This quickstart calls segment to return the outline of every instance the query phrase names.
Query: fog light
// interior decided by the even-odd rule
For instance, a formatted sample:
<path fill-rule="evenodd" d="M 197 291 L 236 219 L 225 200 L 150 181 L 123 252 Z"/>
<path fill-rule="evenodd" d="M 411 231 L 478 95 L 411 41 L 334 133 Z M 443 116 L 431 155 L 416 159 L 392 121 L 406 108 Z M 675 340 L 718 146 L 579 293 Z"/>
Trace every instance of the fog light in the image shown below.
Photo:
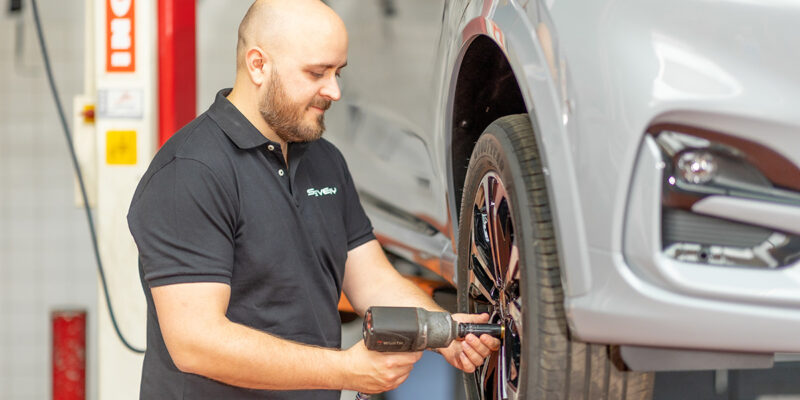
<path fill-rule="evenodd" d="M 729 197 L 742 201 L 765 202 L 800 207 L 800 172 L 795 164 L 768 148 L 727 135 L 693 129 L 691 134 L 670 130 L 656 130 L 653 135 L 660 150 L 663 163 L 661 210 L 661 238 L 663 255 L 676 260 L 708 265 L 750 267 L 775 269 L 793 264 L 800 260 L 800 236 L 753 218 L 743 222 L 739 216 L 716 213 L 712 215 L 695 211 L 695 204 L 711 196 L 723 198 Z M 777 181 L 790 183 L 784 186 L 776 185 Z M 792 180 L 783 176 L 792 175 Z"/>
<path fill-rule="evenodd" d="M 687 182 L 695 184 L 701 184 L 709 182 L 715 176 L 718 169 L 717 161 L 711 153 L 704 151 L 687 151 L 680 155 L 677 165 L 681 178 Z"/>

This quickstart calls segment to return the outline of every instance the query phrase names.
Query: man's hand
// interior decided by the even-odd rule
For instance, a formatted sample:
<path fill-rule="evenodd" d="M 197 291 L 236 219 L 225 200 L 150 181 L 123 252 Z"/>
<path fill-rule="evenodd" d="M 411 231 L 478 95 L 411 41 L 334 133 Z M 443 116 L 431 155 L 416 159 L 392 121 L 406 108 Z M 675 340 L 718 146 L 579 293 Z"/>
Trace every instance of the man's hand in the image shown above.
<path fill-rule="evenodd" d="M 362 339 L 349 349 L 343 352 L 345 359 L 344 365 L 350 378 L 343 389 L 359 391 L 363 393 L 380 393 L 394 389 L 407 379 L 414 365 L 422 357 L 422 352 L 398 353 L 384 353 L 368 350 Z"/>
<path fill-rule="evenodd" d="M 454 341 L 446 348 L 439 349 L 439 352 L 451 365 L 465 372 L 470 373 L 474 372 L 477 366 L 483 365 L 485 358 L 500 348 L 500 340 L 486 334 L 484 334 L 479 338 L 472 334 L 468 334 L 463 341 Z M 487 323 L 489 319 L 489 314 L 452 314 L 452 318 L 458 322 L 465 323 Z"/>

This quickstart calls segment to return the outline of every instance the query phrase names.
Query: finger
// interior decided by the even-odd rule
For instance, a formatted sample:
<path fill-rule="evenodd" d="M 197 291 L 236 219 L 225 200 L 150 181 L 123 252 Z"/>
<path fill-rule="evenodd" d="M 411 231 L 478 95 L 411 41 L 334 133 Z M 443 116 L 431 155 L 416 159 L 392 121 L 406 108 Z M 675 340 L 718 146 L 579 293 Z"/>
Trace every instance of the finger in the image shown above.
<path fill-rule="evenodd" d="M 482 365 L 483 363 L 484 357 L 480 354 L 474 349 L 472 347 L 469 343 L 462 344 L 463 353 L 466 354 L 471 363 L 475 366 Z"/>
<path fill-rule="evenodd" d="M 442 354 L 448 361 L 450 363 L 455 367 L 459 369 L 463 370 L 463 364 L 460 356 L 462 353 L 460 344 L 455 344 L 448 348 L 447 347 L 448 352 Z"/>
<path fill-rule="evenodd" d="M 405 375 L 409 375 L 413 368 L 413 364 L 411 365 L 403 366 L 404 367 L 399 367 L 394 371 L 396 374 Z"/>
<path fill-rule="evenodd" d="M 483 313 L 481 314 L 460 314 L 461 322 L 478 323 L 484 323 L 488 322 L 489 318 L 489 313 Z"/>
<path fill-rule="evenodd" d="M 422 352 L 413 352 L 411 353 L 402 353 L 401 352 L 402 356 L 398 358 L 398 364 L 405 365 L 403 366 L 411 365 L 415 364 L 422 356 Z"/>
<path fill-rule="evenodd" d="M 464 372 L 471 373 L 475 371 L 475 367 L 466 355 L 466 354 L 462 352 L 462 353 L 459 354 L 461 364 L 461 368 Z"/>
<path fill-rule="evenodd" d="M 463 370 L 464 370 L 465 366 L 463 362 L 461 357 L 462 353 L 460 352 L 455 356 L 453 357 L 455 365 L 458 369 Z"/>
<path fill-rule="evenodd" d="M 467 341 L 472 348 L 483 358 L 487 357 L 492 351 L 482 340 L 478 338 L 473 335 L 468 335 Z"/>
<path fill-rule="evenodd" d="M 410 373 L 398 377 L 392 384 L 392 388 L 390 389 L 395 389 L 408 379 Z"/>
<path fill-rule="evenodd" d="M 394 353 L 384 353 L 384 354 L 393 356 L 399 364 L 412 364 L 416 362 L 420 359 L 423 352 L 414 352 L 404 353 L 396 352 Z"/>
<path fill-rule="evenodd" d="M 480 338 L 480 341 L 485 345 L 492 351 L 496 351 L 500 349 L 501 342 L 500 340 L 491 336 L 487 334 L 482 334 Z"/>
<path fill-rule="evenodd" d="M 400 359 L 402 363 L 406 365 L 415 363 L 420 358 L 417 356 L 417 352 L 413 352 L 415 353 L 405 353 Z"/>

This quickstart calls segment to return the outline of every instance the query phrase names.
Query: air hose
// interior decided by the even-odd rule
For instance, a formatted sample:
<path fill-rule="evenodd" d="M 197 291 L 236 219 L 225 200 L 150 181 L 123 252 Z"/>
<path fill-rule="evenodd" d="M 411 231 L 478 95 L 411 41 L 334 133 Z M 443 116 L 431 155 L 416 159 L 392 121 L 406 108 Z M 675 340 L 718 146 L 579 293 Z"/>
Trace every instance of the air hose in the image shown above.
<path fill-rule="evenodd" d="M 99 275 L 110 318 L 115 331 L 118 337 L 126 348 L 135 353 L 143 354 L 145 349 L 140 349 L 135 347 L 125 338 L 120 329 L 115 316 L 112 305 L 107 284 L 103 265 L 101 260 L 95 228 L 82 174 L 73 145 L 73 141 L 53 76 L 48 54 L 41 26 L 36 0 L 31 0 L 34 20 L 49 85 L 55 103 L 71 157 L 73 166 L 77 177 L 87 219 Z"/>

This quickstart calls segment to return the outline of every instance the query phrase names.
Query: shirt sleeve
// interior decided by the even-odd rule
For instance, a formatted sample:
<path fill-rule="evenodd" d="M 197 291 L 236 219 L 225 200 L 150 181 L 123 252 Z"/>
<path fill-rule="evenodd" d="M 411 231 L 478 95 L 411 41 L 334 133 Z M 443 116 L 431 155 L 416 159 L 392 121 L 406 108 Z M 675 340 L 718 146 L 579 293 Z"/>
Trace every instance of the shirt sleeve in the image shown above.
<path fill-rule="evenodd" d="M 340 154 L 342 164 L 344 168 L 345 178 L 345 220 L 348 244 L 348 251 L 357 247 L 376 238 L 373 232 L 373 227 L 362 206 L 351 175 L 344 159 Z"/>
<path fill-rule="evenodd" d="M 152 287 L 176 283 L 199 282 L 218 282 L 230 284 L 234 257 L 234 235 L 236 224 L 235 204 L 212 171 L 201 162 L 189 159 L 177 158 L 154 173 L 135 196 L 128 214 L 129 227 L 138 248 L 145 281 Z"/>

